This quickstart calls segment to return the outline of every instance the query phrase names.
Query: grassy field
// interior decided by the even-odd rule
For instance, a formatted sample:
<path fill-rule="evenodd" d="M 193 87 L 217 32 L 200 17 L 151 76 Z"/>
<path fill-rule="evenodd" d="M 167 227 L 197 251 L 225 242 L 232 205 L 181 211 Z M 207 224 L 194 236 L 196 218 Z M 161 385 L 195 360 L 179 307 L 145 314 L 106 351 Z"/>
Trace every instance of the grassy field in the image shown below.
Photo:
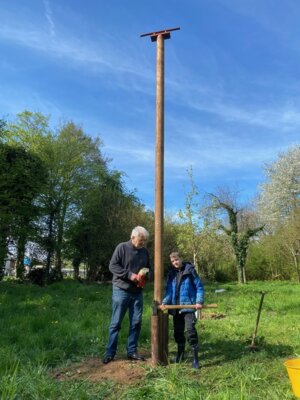
<path fill-rule="evenodd" d="M 68 280 L 45 288 L 5 281 L 0 283 L 0 399 L 56 399 L 160 399 L 217 400 L 256 399 L 273 400 L 294 399 L 288 377 L 283 363 L 287 358 L 300 358 L 300 326 L 299 321 L 300 299 L 300 284 L 286 282 L 256 282 L 241 286 L 233 284 L 219 285 L 206 285 L 206 303 L 218 303 L 218 310 L 205 311 L 222 313 L 226 317 L 218 319 L 206 317 L 197 323 L 201 347 L 200 353 L 202 370 L 191 370 L 189 356 L 183 364 L 178 365 L 170 363 L 167 367 L 157 367 L 145 366 L 145 377 L 133 386 L 122 386 L 108 380 L 100 383 L 92 383 L 87 380 L 57 381 L 50 376 L 53 368 L 61 368 L 91 356 L 99 357 L 99 365 L 105 349 L 110 319 L 111 285 L 85 285 Z M 146 290 L 146 301 L 140 345 L 141 350 L 150 351 L 150 327 L 152 291 L 150 284 Z M 254 329 L 261 290 L 266 291 L 257 340 L 260 351 L 252 354 L 247 347 Z M 124 357 L 126 352 L 127 319 L 121 329 L 118 358 Z M 170 322 L 170 360 L 175 351 Z M 227 290 L 221 293 L 214 293 L 219 287 Z"/>

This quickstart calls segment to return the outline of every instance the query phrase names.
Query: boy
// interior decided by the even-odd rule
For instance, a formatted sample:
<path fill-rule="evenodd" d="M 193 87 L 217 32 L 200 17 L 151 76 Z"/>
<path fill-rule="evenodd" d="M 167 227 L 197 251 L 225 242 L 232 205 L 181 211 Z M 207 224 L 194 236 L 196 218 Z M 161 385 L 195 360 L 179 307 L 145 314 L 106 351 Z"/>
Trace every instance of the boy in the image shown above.
<path fill-rule="evenodd" d="M 170 253 L 170 259 L 172 266 L 169 271 L 167 279 L 166 292 L 165 296 L 162 302 L 162 310 L 164 310 L 164 305 L 188 305 L 195 304 L 197 309 L 201 309 L 204 301 L 204 287 L 193 265 L 187 262 L 183 262 L 178 251 Z M 187 339 L 193 354 L 193 358 L 192 367 L 196 369 L 200 368 L 198 353 L 198 335 L 195 326 L 196 321 L 195 310 L 193 309 L 182 309 L 178 310 L 170 310 L 170 312 L 173 316 L 174 338 L 178 348 L 175 362 L 178 363 L 183 359 L 184 355 L 186 338 L 184 332 L 186 326 L 187 334 Z"/>

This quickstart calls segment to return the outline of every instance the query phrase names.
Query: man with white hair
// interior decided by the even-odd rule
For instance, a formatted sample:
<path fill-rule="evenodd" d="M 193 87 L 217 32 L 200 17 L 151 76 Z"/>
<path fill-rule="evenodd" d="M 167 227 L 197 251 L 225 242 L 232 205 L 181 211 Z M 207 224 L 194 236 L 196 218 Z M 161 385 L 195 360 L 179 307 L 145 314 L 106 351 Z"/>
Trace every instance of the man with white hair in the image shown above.
<path fill-rule="evenodd" d="M 137 353 L 137 346 L 141 328 L 143 308 L 143 288 L 145 281 L 145 273 L 150 270 L 149 254 L 145 246 L 145 244 L 149 236 L 148 232 L 144 227 L 138 226 L 132 230 L 130 241 L 118 244 L 113 254 L 109 266 L 109 270 L 113 273 L 112 316 L 109 331 L 109 337 L 105 355 L 102 363 L 106 364 L 113 361 L 117 350 L 118 336 L 124 316 L 128 309 L 130 326 L 127 341 L 127 356 L 129 360 L 145 361 L 144 357 Z"/>

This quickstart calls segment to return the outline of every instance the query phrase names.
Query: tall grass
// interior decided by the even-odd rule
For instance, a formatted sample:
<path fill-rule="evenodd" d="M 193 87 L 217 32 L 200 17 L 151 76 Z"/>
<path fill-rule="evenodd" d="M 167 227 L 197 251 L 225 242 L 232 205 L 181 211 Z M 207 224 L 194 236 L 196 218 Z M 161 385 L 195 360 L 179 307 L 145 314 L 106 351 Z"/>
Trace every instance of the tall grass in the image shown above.
<path fill-rule="evenodd" d="M 87 285 L 68 280 L 45 288 L 32 285 L 22 285 L 12 282 L 0 282 L 0 389 L 1 399 L 126 399 L 131 400 L 143 398 L 165 400 L 180 399 L 253 400 L 257 399 L 272 400 L 293 399 L 290 384 L 282 362 L 287 358 L 300 357 L 300 326 L 299 321 L 300 299 L 300 285 L 289 282 L 278 282 L 274 283 L 254 282 L 244 286 L 232 284 L 221 285 L 225 292 L 215 293 L 216 285 L 206 285 L 206 303 L 218 303 L 217 312 L 224 314 L 225 318 L 217 319 L 205 318 L 197 322 L 200 344 L 201 371 L 192 370 L 189 354 L 184 364 L 176 365 L 171 363 L 166 367 L 153 368 L 146 366 L 145 378 L 132 387 L 122 387 L 112 382 L 92 383 L 85 381 L 58 382 L 51 378 L 50 372 L 53 368 L 62 367 L 89 356 L 98 356 L 100 362 L 105 349 L 111 310 L 111 287 L 106 285 Z M 141 348 L 150 351 L 150 325 L 152 293 L 153 289 L 149 284 L 145 294 L 145 309 L 140 344 Z M 258 333 L 257 343 L 260 351 L 253 353 L 248 350 L 256 319 L 261 290 L 266 291 Z M 118 356 L 126 355 L 127 318 L 120 333 Z M 175 346 L 172 336 L 172 324 L 170 319 L 169 347 L 170 361 L 175 352 Z"/>

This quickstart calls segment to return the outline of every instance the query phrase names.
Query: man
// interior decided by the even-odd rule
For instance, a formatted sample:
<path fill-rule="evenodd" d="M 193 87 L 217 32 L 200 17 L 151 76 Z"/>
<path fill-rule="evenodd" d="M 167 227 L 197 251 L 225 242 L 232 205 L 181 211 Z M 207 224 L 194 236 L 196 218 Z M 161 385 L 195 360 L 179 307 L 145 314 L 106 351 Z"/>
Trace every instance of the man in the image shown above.
<path fill-rule="evenodd" d="M 196 309 L 201 309 L 204 301 L 204 290 L 203 285 L 193 265 L 187 262 L 183 262 L 178 251 L 170 253 L 170 259 L 172 266 L 168 274 L 165 297 L 162 302 L 162 310 L 164 310 L 164 305 L 190 305 L 195 304 Z M 178 363 L 183 359 L 185 350 L 185 344 L 186 340 L 184 332 L 186 327 L 187 333 L 187 339 L 192 350 L 193 354 L 193 358 L 192 367 L 196 369 L 200 368 L 198 353 L 198 335 L 195 326 L 196 321 L 195 312 L 193 309 L 182 309 L 178 310 L 171 310 L 170 312 L 173 316 L 174 338 L 178 348 L 175 362 Z"/>
<path fill-rule="evenodd" d="M 143 294 L 144 276 L 139 272 L 144 268 L 150 268 L 149 259 L 149 254 L 146 248 L 144 247 L 149 235 L 148 231 L 144 227 L 138 226 L 132 229 L 131 238 L 128 242 L 120 243 L 116 248 L 113 254 L 110 262 L 109 269 L 113 274 L 112 315 L 109 331 L 109 338 L 105 354 L 103 360 L 104 365 L 110 362 L 114 359 L 117 349 L 118 335 L 124 317 L 128 309 L 130 326 L 127 341 L 127 357 L 131 360 L 145 360 L 145 358 L 137 353 L 137 346 L 141 328 L 143 308 Z"/>

